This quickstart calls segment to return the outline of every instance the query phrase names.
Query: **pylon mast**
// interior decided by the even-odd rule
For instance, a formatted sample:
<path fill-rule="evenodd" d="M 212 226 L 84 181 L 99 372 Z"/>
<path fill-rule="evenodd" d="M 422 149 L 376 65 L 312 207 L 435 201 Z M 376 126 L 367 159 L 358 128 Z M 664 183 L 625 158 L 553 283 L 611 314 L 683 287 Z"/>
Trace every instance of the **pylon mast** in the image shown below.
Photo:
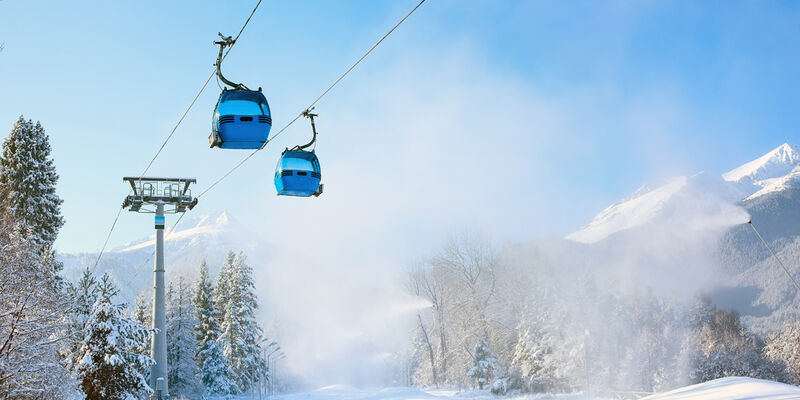
<path fill-rule="evenodd" d="M 126 177 L 122 179 L 131 185 L 131 193 L 125 199 L 123 206 L 133 212 L 155 214 L 155 224 L 156 236 L 154 266 L 154 282 L 152 324 L 154 332 L 151 338 L 151 357 L 155 360 L 155 364 L 151 367 L 150 380 L 150 385 L 154 390 L 153 399 L 161 400 L 169 397 L 168 386 L 168 375 L 166 333 L 165 276 L 164 255 L 164 241 L 165 213 L 181 213 L 192 209 L 197 203 L 197 199 L 192 197 L 189 186 L 197 181 L 192 178 L 161 178 Z"/>

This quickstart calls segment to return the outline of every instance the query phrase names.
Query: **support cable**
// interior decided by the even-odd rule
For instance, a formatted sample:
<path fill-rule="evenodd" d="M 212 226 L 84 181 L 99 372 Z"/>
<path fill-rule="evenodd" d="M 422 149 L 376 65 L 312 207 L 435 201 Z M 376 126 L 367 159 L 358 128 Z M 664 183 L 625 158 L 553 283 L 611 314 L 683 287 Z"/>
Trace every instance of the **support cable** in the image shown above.
<path fill-rule="evenodd" d="M 392 33 L 408 18 L 427 0 L 422 0 L 384 35 L 341 75 L 326 89 L 304 110 L 272 136 L 268 138 L 260 148 L 255 150 L 245 157 L 198 195 L 195 197 L 199 198 L 215 187 L 240 167 L 258 152 L 265 148 L 267 144 L 279 136 L 288 128 L 299 119 L 307 113 L 325 96 L 357 66 Z"/>
<path fill-rule="evenodd" d="M 106 248 L 112 233 L 114 230 L 121 213 L 125 208 L 121 206 L 118 211 L 107 235 L 104 243 L 99 254 L 98 255 L 93 266 L 91 270 L 91 274 L 94 274 L 98 266 L 100 260 Z"/>
<path fill-rule="evenodd" d="M 800 294 L 800 285 L 791 274 L 787 268 L 768 244 L 756 228 L 752 221 L 748 221 L 748 223 L 764 245 L 769 251 L 774 258 L 782 268 L 786 274 L 794 284 Z"/>

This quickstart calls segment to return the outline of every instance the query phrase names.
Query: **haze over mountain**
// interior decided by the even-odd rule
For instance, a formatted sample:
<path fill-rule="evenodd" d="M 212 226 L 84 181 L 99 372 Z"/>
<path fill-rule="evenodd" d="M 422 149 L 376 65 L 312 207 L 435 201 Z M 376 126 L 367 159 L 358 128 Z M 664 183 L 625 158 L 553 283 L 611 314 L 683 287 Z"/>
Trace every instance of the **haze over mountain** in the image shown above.
<path fill-rule="evenodd" d="M 793 275 L 800 275 L 800 164 L 800 146 L 785 143 L 764 155 L 720 175 L 703 172 L 690 176 L 675 177 L 657 186 L 644 186 L 625 199 L 606 208 L 585 226 L 567 236 L 568 240 L 600 247 L 632 247 L 631 242 L 640 247 L 643 237 L 655 237 L 659 243 L 683 235 L 681 246 L 671 247 L 677 253 L 698 249 L 693 240 L 712 240 L 710 258 L 702 261 L 714 266 L 686 268 L 682 277 L 689 281 L 699 279 L 704 281 L 699 287 L 710 293 L 715 303 L 722 307 L 738 309 L 754 327 L 766 329 L 780 323 L 790 313 L 798 316 L 796 290 L 786 275 L 746 223 L 750 218 Z M 667 237 L 662 232 L 672 232 Z M 675 265 L 667 268 L 681 268 Z"/>

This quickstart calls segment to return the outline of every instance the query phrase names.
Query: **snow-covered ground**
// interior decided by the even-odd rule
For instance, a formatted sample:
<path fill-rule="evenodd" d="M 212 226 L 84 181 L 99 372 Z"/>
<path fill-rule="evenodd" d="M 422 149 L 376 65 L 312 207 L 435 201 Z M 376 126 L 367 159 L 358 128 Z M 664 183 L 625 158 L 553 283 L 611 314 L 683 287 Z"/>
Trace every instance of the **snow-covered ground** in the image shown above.
<path fill-rule="evenodd" d="M 358 389 L 343 385 L 332 385 L 308 392 L 280 395 L 271 398 L 278 400 L 422 400 L 427 399 L 504 400 L 583 400 L 588 398 L 584 393 L 551 395 L 545 394 L 501 397 L 492 395 L 486 391 L 477 391 L 461 392 L 446 389 L 428 390 L 401 387 L 378 389 Z M 736 377 L 729 377 L 685 387 L 671 391 L 646 397 L 640 400 L 783 400 L 800 399 L 800 387 L 759 379 Z M 619 394 L 607 394 L 607 397 L 592 395 L 591 399 L 595 400 L 629 398 L 635 398 L 640 396 Z"/>
<path fill-rule="evenodd" d="M 410 400 L 443 399 L 486 400 L 492 399 L 521 400 L 582 400 L 587 398 L 582 394 L 534 395 L 505 397 L 492 395 L 487 391 L 474 391 L 460 392 L 456 390 L 439 389 L 433 390 L 423 390 L 405 387 L 395 387 L 379 389 L 358 389 L 343 385 L 332 385 L 309 392 L 298 393 L 275 396 L 271 399 L 282 400 Z M 599 397 L 591 396 L 596 400 L 604 400 Z"/>
<path fill-rule="evenodd" d="M 734 377 L 728 377 L 686 387 L 647 397 L 641 400 L 770 400 L 779 400 L 800 399 L 800 387 L 769 381 L 750 378 Z"/>

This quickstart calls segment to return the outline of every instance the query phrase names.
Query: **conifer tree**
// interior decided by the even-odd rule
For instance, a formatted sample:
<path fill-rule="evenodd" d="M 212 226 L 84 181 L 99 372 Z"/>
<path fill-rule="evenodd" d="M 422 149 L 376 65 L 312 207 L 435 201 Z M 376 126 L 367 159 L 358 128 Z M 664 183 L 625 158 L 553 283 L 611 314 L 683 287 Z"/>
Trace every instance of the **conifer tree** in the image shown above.
<path fill-rule="evenodd" d="M 134 349 L 142 347 L 148 336 L 147 329 L 131 319 L 124 317 L 123 305 L 113 304 L 113 298 L 118 292 L 112 283 L 110 278 L 106 273 L 99 284 L 98 298 L 93 306 L 92 313 L 87 323 L 86 335 L 81 349 L 83 356 L 77 367 L 77 377 L 88 400 L 125 400 L 145 397 L 152 392 L 140 371 L 151 366 L 154 361 L 150 357 L 137 353 Z"/>
<path fill-rule="evenodd" d="M 220 339 L 222 343 L 223 355 L 230 360 L 237 385 L 241 390 L 246 391 L 258 380 L 266 366 L 260 355 L 261 351 L 258 338 L 262 337 L 262 331 L 256 321 L 255 314 L 258 307 L 252 275 L 252 268 L 246 264 L 244 255 L 240 254 L 224 266 L 219 281 L 222 286 L 216 296 L 221 300 L 219 304 L 223 314 Z"/>
<path fill-rule="evenodd" d="M 222 396 L 239 394 L 240 390 L 235 381 L 230 378 L 234 373 L 230 366 L 229 360 L 223 355 L 222 350 L 216 340 L 209 340 L 205 345 L 205 349 L 200 352 L 204 361 L 201 370 L 200 376 L 207 394 L 214 396 Z"/>
<path fill-rule="evenodd" d="M 67 284 L 66 291 L 72 302 L 68 318 L 68 326 L 70 333 L 70 340 L 66 351 L 65 358 L 70 369 L 74 369 L 82 356 L 80 351 L 85 333 L 86 324 L 91 315 L 93 306 L 98 296 L 99 288 L 97 280 L 87 267 L 83 272 L 78 282 Z"/>
<path fill-rule="evenodd" d="M 61 201 L 54 189 L 59 178 L 50 154 L 51 150 L 48 137 L 41 125 L 20 116 L 2 146 L 2 154 L 0 158 L 0 206 L 13 217 L 26 225 L 31 231 L 31 239 L 45 251 L 49 251 L 64 221 L 60 214 Z"/>
<path fill-rule="evenodd" d="M 196 361 L 200 368 L 199 377 L 205 388 L 207 394 L 214 396 L 222 396 L 239 393 L 238 387 L 232 379 L 235 375 L 230 366 L 230 362 L 225 358 L 217 341 L 221 333 L 218 318 L 219 313 L 215 302 L 215 290 L 208 273 L 208 269 L 204 259 L 201 265 L 193 301 L 197 316 L 197 323 L 195 327 L 195 336 L 198 346 Z"/>
<path fill-rule="evenodd" d="M 492 382 L 499 368 L 499 361 L 496 356 L 489 347 L 488 341 L 485 337 L 481 337 L 476 344 L 473 353 L 473 363 L 466 375 L 475 379 L 479 389 L 482 389 Z"/>
<path fill-rule="evenodd" d="M 196 360 L 198 366 L 202 366 L 205 360 L 203 355 L 206 348 L 207 344 L 218 339 L 220 331 L 219 323 L 217 318 L 219 314 L 215 302 L 215 293 L 214 288 L 208 273 L 208 269 L 205 259 L 201 264 L 198 278 L 192 303 L 195 308 L 197 317 L 197 323 L 195 326 L 195 337 L 198 344 L 198 348 Z"/>
<path fill-rule="evenodd" d="M 199 370 L 195 360 L 195 354 L 197 350 L 197 342 L 193 331 L 197 321 L 194 307 L 191 303 L 192 293 L 190 286 L 183 277 L 179 277 L 174 285 L 170 283 L 171 293 L 170 299 L 167 305 L 167 356 L 169 369 L 168 376 L 171 396 L 180 397 L 192 397 L 199 392 L 199 383 L 197 377 Z"/>
<path fill-rule="evenodd" d="M 147 295 L 142 291 L 135 300 L 133 314 L 132 316 L 133 320 L 137 322 L 146 328 L 150 329 L 152 326 L 152 305 Z M 143 347 L 138 350 L 142 354 L 150 354 L 150 340 L 148 339 Z"/>
<path fill-rule="evenodd" d="M 236 266 L 236 256 L 234 252 L 229 250 L 226 255 L 226 258 L 221 268 L 216 280 L 215 297 L 214 297 L 217 308 L 217 321 L 222 322 L 224 318 L 224 307 L 229 302 L 230 294 L 232 290 L 232 280 L 234 279 Z"/>

